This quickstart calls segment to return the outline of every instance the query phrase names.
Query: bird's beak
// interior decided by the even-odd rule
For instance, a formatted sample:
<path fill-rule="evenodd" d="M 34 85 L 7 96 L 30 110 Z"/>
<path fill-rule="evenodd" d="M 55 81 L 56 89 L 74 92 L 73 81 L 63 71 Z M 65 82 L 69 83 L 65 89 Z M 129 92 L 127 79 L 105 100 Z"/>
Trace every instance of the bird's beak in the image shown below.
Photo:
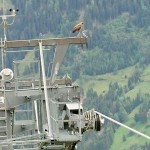
<path fill-rule="evenodd" d="M 83 22 L 83 31 L 85 28 L 85 26 Z"/>

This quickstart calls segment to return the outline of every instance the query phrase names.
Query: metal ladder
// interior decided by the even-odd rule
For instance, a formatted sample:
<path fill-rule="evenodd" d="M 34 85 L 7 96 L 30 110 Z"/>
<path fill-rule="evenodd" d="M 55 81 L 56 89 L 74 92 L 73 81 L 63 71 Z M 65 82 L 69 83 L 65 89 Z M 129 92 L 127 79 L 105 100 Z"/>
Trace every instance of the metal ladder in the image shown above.
<path fill-rule="evenodd" d="M 10 114 L 11 115 L 9 111 L 9 110 L 6 109 L 6 104 L 5 93 L 5 89 L 3 84 L 0 90 L 0 150 L 12 150 L 12 144 L 6 141 L 7 139 L 11 138 L 11 123 L 10 116 L 11 118 Z"/>
<path fill-rule="evenodd" d="M 7 118 L 5 110 L 2 110 L 1 108 L 0 113 L 0 142 L 7 139 Z"/>
<path fill-rule="evenodd" d="M 5 109 L 4 107 L 4 109 L 0 109 L 0 150 L 3 149 L 1 150 L 5 149 L 3 150 L 7 149 L 6 150 L 8 149 L 8 144 L 2 144 L 4 141 L 8 139 L 7 126 L 7 113 Z"/>
<path fill-rule="evenodd" d="M 4 91 L 3 87 L 2 86 L 2 88 L 0 92 L 0 146 L 1 149 L 0 150 L 2 149 L 3 150 L 3 147 L 7 147 L 7 145 L 5 145 L 1 144 L 3 142 L 7 139 L 7 113 L 5 107 Z"/>

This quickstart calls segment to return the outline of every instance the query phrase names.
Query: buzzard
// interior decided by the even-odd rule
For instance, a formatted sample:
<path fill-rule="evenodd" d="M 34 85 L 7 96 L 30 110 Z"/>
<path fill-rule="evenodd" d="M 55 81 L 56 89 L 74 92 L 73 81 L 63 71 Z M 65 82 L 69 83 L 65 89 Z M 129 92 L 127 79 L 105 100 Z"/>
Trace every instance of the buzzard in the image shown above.
<path fill-rule="evenodd" d="M 79 31 L 84 23 L 82 22 L 78 23 L 80 24 L 75 25 L 73 29 L 72 28 L 72 33 L 76 33 L 74 32 Z"/>

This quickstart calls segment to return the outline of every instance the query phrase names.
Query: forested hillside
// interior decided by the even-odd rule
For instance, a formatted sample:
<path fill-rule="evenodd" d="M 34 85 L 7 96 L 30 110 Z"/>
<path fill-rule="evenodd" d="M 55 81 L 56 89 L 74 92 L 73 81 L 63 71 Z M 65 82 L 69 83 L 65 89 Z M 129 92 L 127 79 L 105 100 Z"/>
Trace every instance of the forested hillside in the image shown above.
<path fill-rule="evenodd" d="M 88 31 L 88 48 L 84 49 L 81 47 L 70 47 L 60 71 L 60 76 L 67 73 L 72 77 L 74 81 L 78 81 L 82 86 L 85 98 L 84 105 L 87 110 L 93 108 L 115 119 L 139 130 L 150 136 L 150 53 L 150 0 L 5 0 L 5 13 L 9 13 L 9 7 L 19 8 L 19 11 L 12 26 L 8 26 L 7 31 L 7 40 L 37 38 L 56 37 L 77 36 L 71 33 L 72 28 L 77 22 L 84 21 L 84 29 Z M 130 132 L 118 127 L 111 123 L 106 121 L 105 125 L 101 133 L 97 134 L 93 132 L 84 135 L 83 141 L 79 144 L 78 149 L 81 150 L 118 150 L 150 150 L 150 142 Z M 0 15 L 2 15 L 2 0 L 0 2 Z M 12 66 L 10 63 L 11 55 L 7 62 L 7 66 Z M 3 32 L 1 28 L 0 34 L 3 39 Z M 22 55 L 12 57 L 22 58 Z M 47 61 L 50 58 L 46 57 Z"/>

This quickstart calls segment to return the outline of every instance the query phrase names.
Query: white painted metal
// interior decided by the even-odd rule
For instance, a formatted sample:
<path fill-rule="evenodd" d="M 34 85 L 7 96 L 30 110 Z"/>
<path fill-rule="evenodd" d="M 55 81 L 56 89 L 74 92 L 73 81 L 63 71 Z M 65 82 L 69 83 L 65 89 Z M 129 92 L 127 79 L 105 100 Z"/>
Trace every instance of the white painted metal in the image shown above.
<path fill-rule="evenodd" d="M 13 71 L 10 69 L 8 68 L 3 69 L 0 73 L 1 78 L 2 76 L 2 80 L 6 81 L 10 81 L 13 77 Z"/>
<path fill-rule="evenodd" d="M 53 139 L 52 134 L 51 127 L 50 114 L 50 110 L 48 96 L 47 89 L 46 80 L 45 69 L 44 62 L 44 58 L 42 48 L 42 42 L 39 42 L 40 56 L 41 63 L 42 75 L 43 82 L 44 88 L 44 93 L 46 105 L 47 118 L 48 124 L 48 133 L 51 139 L 52 137 Z"/>
<path fill-rule="evenodd" d="M 83 109 L 81 105 L 80 100 L 78 104 L 79 117 L 79 129 L 80 141 L 82 139 L 81 134 L 81 108 L 83 113 Z"/>
<path fill-rule="evenodd" d="M 82 103 L 67 103 L 66 106 L 67 106 L 69 110 L 78 109 L 79 109 L 80 106 L 80 109 L 83 109 L 82 105 L 80 104 Z"/>
<path fill-rule="evenodd" d="M 35 111 L 36 122 L 38 134 L 40 133 L 39 127 L 39 123 L 38 112 L 37 105 L 37 101 L 35 99 L 34 103 L 34 107 Z"/>
<path fill-rule="evenodd" d="M 69 44 L 64 44 L 66 45 L 56 45 L 55 53 L 54 57 L 53 62 L 51 73 L 51 79 L 50 84 L 52 85 L 53 84 L 55 80 L 61 65 L 67 51 Z"/>

